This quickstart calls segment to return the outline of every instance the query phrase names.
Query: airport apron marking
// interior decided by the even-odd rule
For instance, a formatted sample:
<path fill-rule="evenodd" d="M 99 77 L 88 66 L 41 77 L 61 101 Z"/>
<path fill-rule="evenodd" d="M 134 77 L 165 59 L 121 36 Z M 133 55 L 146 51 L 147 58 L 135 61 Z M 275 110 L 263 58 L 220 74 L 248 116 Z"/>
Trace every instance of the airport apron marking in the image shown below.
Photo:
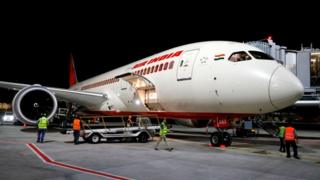
<path fill-rule="evenodd" d="M 73 165 L 68 164 L 61 162 L 56 161 L 51 158 L 43 152 L 35 145 L 32 143 L 27 143 L 26 145 L 45 163 L 63 168 L 69 169 L 89 174 L 93 174 L 93 175 L 105 177 L 118 180 L 126 180 L 131 179 L 126 177 L 114 175 L 109 173 L 102 172 L 89 169 Z"/>

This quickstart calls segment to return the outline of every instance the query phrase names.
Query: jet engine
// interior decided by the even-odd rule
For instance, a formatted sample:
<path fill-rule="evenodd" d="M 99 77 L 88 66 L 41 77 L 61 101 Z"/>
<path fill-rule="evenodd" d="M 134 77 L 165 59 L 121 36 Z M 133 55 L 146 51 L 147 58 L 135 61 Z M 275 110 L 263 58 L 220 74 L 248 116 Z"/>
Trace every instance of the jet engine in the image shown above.
<path fill-rule="evenodd" d="M 181 125 L 189 127 L 202 128 L 208 126 L 208 124 L 210 120 L 208 119 L 175 119 L 175 121 L 174 119 L 175 123 Z"/>
<path fill-rule="evenodd" d="M 49 119 L 53 117 L 56 112 L 57 108 L 57 100 L 54 94 L 51 92 L 46 88 L 40 85 L 31 85 L 20 90 L 15 96 L 12 103 L 12 110 L 16 118 L 23 123 L 25 123 L 29 125 L 36 125 L 38 120 L 42 113 L 45 113 L 47 118 Z"/>

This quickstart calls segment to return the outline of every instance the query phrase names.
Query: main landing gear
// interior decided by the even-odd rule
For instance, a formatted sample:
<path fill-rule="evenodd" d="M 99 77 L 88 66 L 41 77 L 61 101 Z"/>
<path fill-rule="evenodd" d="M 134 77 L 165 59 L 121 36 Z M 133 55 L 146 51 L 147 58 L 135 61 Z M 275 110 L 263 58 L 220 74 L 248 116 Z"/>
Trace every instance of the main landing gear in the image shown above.
<path fill-rule="evenodd" d="M 223 129 L 221 129 L 217 128 L 218 131 L 211 134 L 210 139 L 211 145 L 215 147 L 219 147 L 221 145 L 230 146 L 232 142 L 232 138 L 230 134 L 228 132 L 224 132 Z"/>

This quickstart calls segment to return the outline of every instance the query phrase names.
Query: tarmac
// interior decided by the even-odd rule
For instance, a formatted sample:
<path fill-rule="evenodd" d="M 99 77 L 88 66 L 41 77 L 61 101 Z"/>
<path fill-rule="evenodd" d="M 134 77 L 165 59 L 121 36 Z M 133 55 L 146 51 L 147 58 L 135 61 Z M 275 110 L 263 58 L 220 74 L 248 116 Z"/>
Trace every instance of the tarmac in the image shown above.
<path fill-rule="evenodd" d="M 31 127 L 23 128 L 19 126 L 0 126 L 0 179 L 44 179 L 53 180 L 76 179 L 137 179 L 168 180 L 173 179 L 177 180 L 194 179 L 220 179 L 224 180 L 231 179 L 243 180 L 256 179 L 269 180 L 280 179 L 287 179 L 294 180 L 303 179 L 320 180 L 320 139 L 300 139 L 298 151 L 302 159 L 286 158 L 285 154 L 278 151 L 278 138 L 262 137 L 234 138 L 232 146 L 228 147 L 210 147 L 207 134 L 170 133 L 168 140 L 169 145 L 175 148 L 172 152 L 166 151 L 162 143 L 159 151 L 154 150 L 157 137 L 147 143 L 131 143 L 105 142 L 98 144 L 90 144 L 82 142 L 77 146 L 72 143 L 73 135 L 64 135 L 54 130 L 47 132 L 44 143 L 36 143 L 36 129 Z"/>

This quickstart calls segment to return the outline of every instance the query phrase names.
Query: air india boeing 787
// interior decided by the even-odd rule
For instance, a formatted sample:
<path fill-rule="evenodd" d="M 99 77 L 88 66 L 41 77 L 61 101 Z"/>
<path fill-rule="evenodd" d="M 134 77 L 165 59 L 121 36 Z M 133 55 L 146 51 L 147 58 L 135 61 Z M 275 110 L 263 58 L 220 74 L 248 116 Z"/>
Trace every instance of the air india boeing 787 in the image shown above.
<path fill-rule="evenodd" d="M 14 98 L 12 106 L 14 115 L 21 121 L 28 124 L 35 124 L 41 112 L 45 112 L 49 118 L 53 117 L 57 109 L 57 101 L 64 101 L 75 104 L 87 113 L 111 115 L 129 115 L 156 116 L 195 122 L 205 119 L 219 119 L 266 113 L 278 110 L 292 105 L 303 95 L 304 89 L 297 77 L 271 57 L 259 49 L 243 43 L 223 41 L 208 41 L 176 47 L 121 67 L 73 85 L 69 89 L 65 89 L 0 81 L 0 87 L 19 91 Z M 222 142 L 220 136 L 210 137 Z"/>

